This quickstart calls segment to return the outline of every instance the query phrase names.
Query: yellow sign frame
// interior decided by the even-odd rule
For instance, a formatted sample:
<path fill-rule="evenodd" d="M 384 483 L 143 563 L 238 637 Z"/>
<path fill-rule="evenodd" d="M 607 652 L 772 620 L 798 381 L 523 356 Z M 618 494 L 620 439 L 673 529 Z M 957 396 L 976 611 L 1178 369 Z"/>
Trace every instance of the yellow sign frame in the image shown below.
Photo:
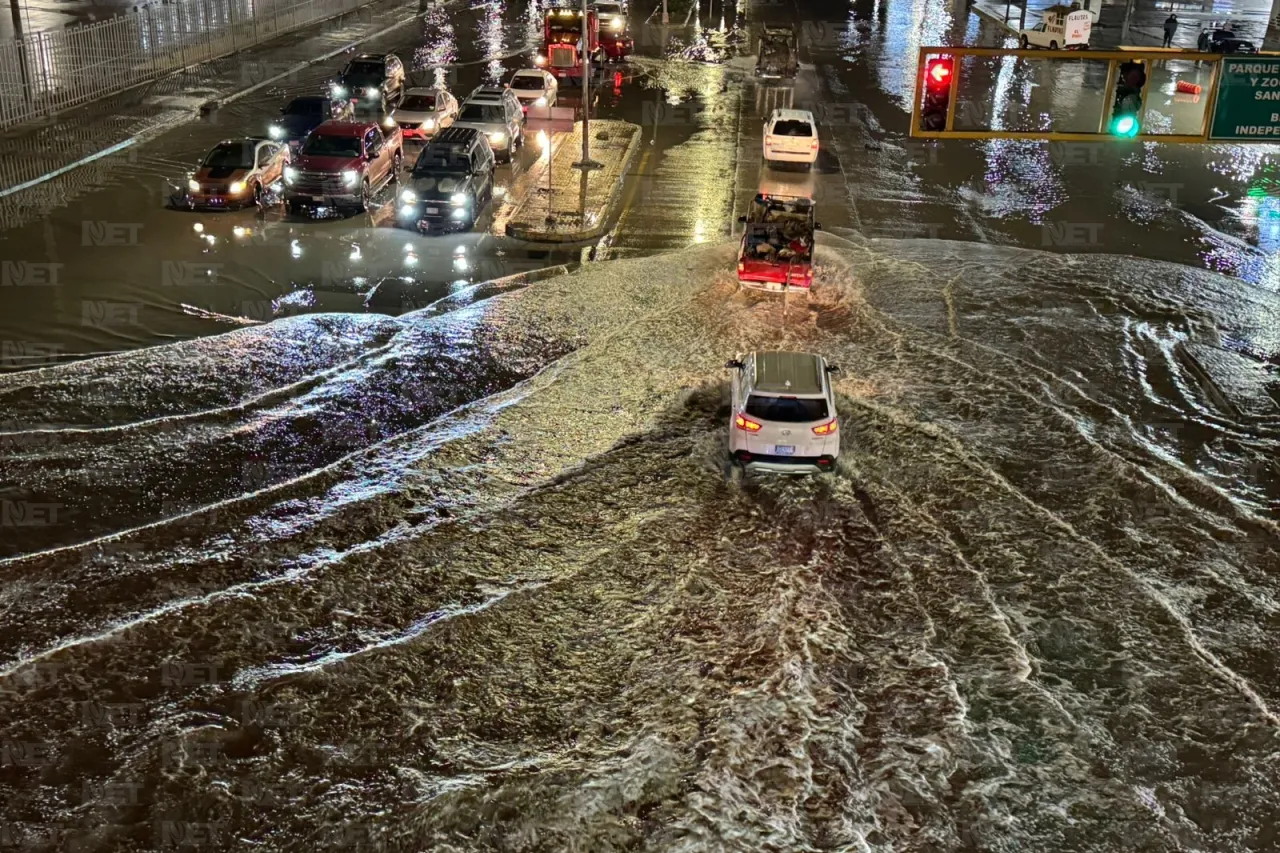
<path fill-rule="evenodd" d="M 919 48 L 916 79 L 910 121 L 910 136 L 914 138 L 935 139 L 1016 139 L 1062 141 L 1127 141 L 1179 143 L 1208 143 L 1216 100 L 1223 55 L 1175 49 L 1129 49 L 1098 51 L 927 46 Z M 1139 134 L 1133 137 L 1120 138 L 1106 131 L 1112 108 L 1106 98 L 1097 132 L 975 130 L 954 130 L 960 75 L 960 59 L 966 56 L 989 57 L 1014 57 L 1039 60 L 1060 59 L 1110 61 L 1105 93 L 1114 91 L 1120 63 L 1132 61 L 1150 62 L 1173 60 L 1211 62 L 1211 74 L 1200 134 Z M 955 66 L 950 85 L 949 106 L 945 130 L 925 131 L 919 125 L 924 92 L 924 71 L 929 58 L 952 57 Z M 1145 115 L 1147 90 L 1144 85 L 1139 115 Z M 1260 140 L 1265 143 L 1276 145 L 1276 139 Z"/>

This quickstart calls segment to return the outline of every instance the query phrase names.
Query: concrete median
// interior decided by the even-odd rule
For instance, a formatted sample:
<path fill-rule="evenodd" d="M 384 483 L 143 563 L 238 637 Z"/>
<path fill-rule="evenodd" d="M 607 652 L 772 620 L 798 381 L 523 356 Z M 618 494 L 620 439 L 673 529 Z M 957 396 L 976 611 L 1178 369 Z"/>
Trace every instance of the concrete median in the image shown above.
<path fill-rule="evenodd" d="M 518 200 L 507 216 L 504 233 L 517 239 L 543 243 L 573 243 L 593 240 L 605 232 L 613 215 L 630 167 L 640 147 L 641 127 L 623 121 L 595 120 L 590 123 L 590 155 L 602 168 L 587 170 L 575 168 L 582 155 L 582 123 L 575 124 L 573 132 L 557 135 L 552 144 L 550 157 L 543 157 L 523 176 L 515 194 Z"/>

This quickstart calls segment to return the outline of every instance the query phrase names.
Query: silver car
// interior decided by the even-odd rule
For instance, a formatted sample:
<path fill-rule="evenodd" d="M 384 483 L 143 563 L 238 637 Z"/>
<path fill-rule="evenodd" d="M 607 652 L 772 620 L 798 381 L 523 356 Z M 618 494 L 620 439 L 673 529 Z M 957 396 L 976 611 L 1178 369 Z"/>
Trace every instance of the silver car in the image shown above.
<path fill-rule="evenodd" d="M 462 105 L 454 126 L 475 128 L 486 137 L 497 158 L 504 162 L 512 162 L 515 150 L 523 146 L 523 112 L 513 96 L 511 98 L 468 100 Z"/>

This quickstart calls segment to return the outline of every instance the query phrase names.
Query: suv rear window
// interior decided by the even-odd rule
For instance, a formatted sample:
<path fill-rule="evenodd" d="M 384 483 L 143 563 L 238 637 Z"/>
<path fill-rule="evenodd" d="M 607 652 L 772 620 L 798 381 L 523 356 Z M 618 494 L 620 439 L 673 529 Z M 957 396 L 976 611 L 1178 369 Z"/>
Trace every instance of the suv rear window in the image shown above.
<path fill-rule="evenodd" d="M 472 103 L 465 105 L 459 117 L 460 122 L 503 123 L 507 119 L 502 106 L 491 104 Z"/>
<path fill-rule="evenodd" d="M 808 121 L 790 120 L 780 120 L 774 126 L 773 135 L 795 137 L 809 137 L 813 136 L 812 126 Z"/>
<path fill-rule="evenodd" d="M 825 399 L 808 399 L 766 396 L 753 394 L 748 397 L 745 409 L 747 415 L 763 420 L 786 423 L 804 423 L 822 420 L 828 417 L 828 407 Z"/>

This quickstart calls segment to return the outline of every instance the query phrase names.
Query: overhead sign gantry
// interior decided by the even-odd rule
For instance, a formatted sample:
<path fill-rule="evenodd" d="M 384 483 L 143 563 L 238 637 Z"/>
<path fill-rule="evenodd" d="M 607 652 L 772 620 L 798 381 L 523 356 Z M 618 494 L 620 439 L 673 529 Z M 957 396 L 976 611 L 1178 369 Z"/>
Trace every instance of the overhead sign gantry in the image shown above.
<path fill-rule="evenodd" d="M 911 136 L 919 138 L 1084 140 L 1125 140 L 1200 143 L 1219 141 L 1280 143 L 1280 56 L 1234 56 L 1168 49 L 1101 51 L 944 47 L 924 47 L 919 50 L 918 69 L 912 113 Z M 1023 71 L 1021 87 L 1010 85 L 1015 65 Z M 1028 103 L 1014 103 L 1021 96 Z"/>

